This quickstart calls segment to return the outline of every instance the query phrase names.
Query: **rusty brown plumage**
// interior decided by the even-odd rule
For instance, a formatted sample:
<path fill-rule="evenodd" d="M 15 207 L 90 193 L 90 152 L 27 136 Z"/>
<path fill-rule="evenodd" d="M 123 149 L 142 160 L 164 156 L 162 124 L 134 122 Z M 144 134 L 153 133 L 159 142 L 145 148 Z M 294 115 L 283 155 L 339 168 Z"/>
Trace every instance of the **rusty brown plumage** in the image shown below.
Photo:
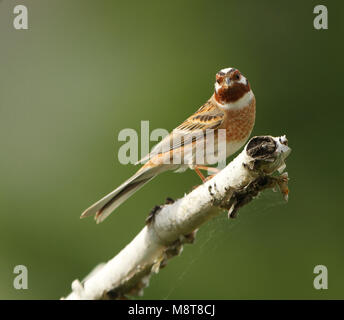
<path fill-rule="evenodd" d="M 255 109 L 256 101 L 248 81 L 236 68 L 226 68 L 216 73 L 215 91 L 211 98 L 152 149 L 150 153 L 138 162 L 145 163 L 133 176 L 109 194 L 84 211 L 82 217 L 95 214 L 97 222 L 103 221 L 107 216 L 141 187 L 163 171 L 189 167 L 194 169 L 204 182 L 205 178 L 199 170 L 209 169 L 202 164 L 198 163 L 192 152 L 188 154 L 187 149 L 205 148 L 209 140 L 206 134 L 210 129 L 213 133 L 213 143 L 217 145 L 220 129 L 225 129 L 226 155 L 227 157 L 237 151 L 247 140 L 253 128 L 255 120 Z M 180 155 L 183 161 L 178 163 L 174 162 L 176 155 Z M 203 138 L 202 142 L 198 143 L 198 138 Z M 216 172 L 216 168 L 210 168 Z M 209 165 L 213 163 L 205 162 Z M 219 151 L 214 149 L 215 153 Z"/>

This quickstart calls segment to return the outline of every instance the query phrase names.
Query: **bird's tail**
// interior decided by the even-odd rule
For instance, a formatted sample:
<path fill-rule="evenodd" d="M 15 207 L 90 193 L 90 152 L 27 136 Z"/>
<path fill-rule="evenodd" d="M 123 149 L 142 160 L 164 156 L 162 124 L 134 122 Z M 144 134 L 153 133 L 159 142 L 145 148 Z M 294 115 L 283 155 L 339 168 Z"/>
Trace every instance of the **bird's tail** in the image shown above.
<path fill-rule="evenodd" d="M 158 174 L 159 168 L 157 167 L 152 168 L 150 167 L 142 167 L 139 171 L 117 188 L 113 191 L 104 197 L 87 209 L 82 213 L 81 218 L 87 217 L 95 214 L 95 219 L 97 223 L 101 222 L 108 216 L 119 206 L 131 196 L 145 184 L 154 178 Z"/>

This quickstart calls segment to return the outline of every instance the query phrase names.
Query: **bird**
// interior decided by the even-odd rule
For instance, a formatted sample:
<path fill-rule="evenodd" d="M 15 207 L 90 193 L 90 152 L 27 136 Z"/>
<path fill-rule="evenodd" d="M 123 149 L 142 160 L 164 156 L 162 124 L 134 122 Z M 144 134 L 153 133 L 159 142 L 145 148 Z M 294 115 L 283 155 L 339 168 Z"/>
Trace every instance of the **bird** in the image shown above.
<path fill-rule="evenodd" d="M 224 152 L 226 159 L 240 149 L 248 139 L 254 126 L 256 111 L 256 100 L 248 80 L 238 69 L 230 67 L 222 69 L 216 73 L 214 91 L 211 97 L 193 114 L 172 131 L 154 147 L 147 155 L 137 162 L 143 165 L 135 174 L 114 190 L 88 208 L 81 214 L 81 218 L 94 215 L 97 223 L 101 222 L 145 184 L 162 172 L 170 170 L 181 172 L 189 168 L 194 170 L 200 177 L 204 183 L 207 179 L 203 175 L 200 170 L 217 173 L 218 169 L 210 166 L 217 160 L 214 156 L 211 161 L 207 161 L 210 152 L 217 154 L 221 151 Z M 224 144 L 216 148 L 220 136 L 225 138 Z M 203 152 L 203 157 L 197 157 L 197 150 Z M 212 139 L 207 138 L 209 132 L 213 133 Z M 213 144 L 213 148 L 208 148 L 209 144 Z"/>

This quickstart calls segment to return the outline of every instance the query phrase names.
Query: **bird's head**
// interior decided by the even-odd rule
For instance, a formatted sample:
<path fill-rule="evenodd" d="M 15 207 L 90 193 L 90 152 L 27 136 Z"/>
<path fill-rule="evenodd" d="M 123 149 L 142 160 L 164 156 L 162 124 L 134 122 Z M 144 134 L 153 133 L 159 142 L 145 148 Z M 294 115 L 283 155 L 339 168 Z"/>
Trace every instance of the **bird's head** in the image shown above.
<path fill-rule="evenodd" d="M 250 85 L 248 81 L 240 72 L 240 71 L 234 68 L 226 68 L 221 70 L 216 74 L 215 91 L 215 98 L 218 104 L 225 106 L 232 104 L 234 104 L 242 98 L 248 93 L 251 93 Z"/>

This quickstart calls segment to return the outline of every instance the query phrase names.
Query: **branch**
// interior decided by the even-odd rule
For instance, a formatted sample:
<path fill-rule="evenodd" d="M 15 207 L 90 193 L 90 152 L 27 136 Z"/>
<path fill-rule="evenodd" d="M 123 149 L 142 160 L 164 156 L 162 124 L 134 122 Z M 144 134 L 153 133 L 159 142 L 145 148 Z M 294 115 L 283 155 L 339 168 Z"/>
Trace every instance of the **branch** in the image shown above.
<path fill-rule="evenodd" d="M 146 225 L 141 231 L 127 246 L 108 262 L 97 267 L 81 282 L 75 279 L 72 284 L 72 292 L 65 298 L 70 300 L 77 299 L 124 299 L 128 295 L 140 295 L 148 284 L 151 274 L 158 272 L 160 268 L 164 267 L 170 258 L 181 253 L 184 243 L 192 243 L 198 228 L 204 223 L 226 209 L 229 217 L 234 218 L 239 208 L 249 202 L 263 190 L 267 188 L 274 188 L 278 186 L 286 201 L 288 197 L 288 174 L 271 175 L 277 171 L 281 173 L 285 167 L 284 160 L 289 154 L 291 150 L 288 146 L 286 137 L 257 136 L 251 139 L 246 145 L 242 152 L 220 172 L 188 194 L 174 202 L 170 198 L 165 205 L 155 207 L 148 218 Z"/>

